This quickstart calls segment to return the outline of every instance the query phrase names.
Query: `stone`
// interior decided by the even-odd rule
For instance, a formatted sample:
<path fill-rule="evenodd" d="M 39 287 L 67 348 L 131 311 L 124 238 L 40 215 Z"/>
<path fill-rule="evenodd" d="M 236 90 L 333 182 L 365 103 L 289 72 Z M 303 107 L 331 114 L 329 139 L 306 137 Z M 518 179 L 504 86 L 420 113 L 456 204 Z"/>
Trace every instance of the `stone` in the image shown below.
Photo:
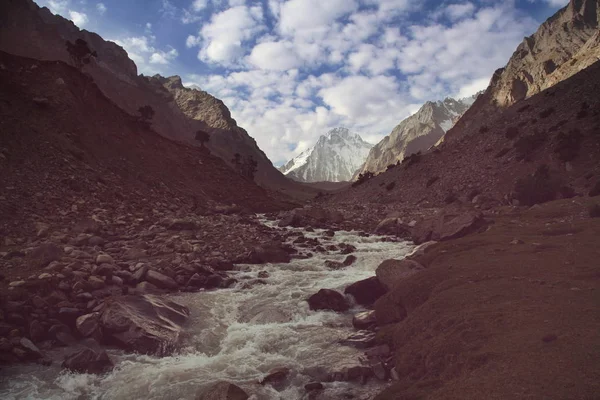
<path fill-rule="evenodd" d="M 343 262 L 344 266 L 351 266 L 357 259 L 357 257 L 353 255 L 348 255 Z"/>
<path fill-rule="evenodd" d="M 52 243 L 47 243 L 39 246 L 35 248 L 26 255 L 26 260 L 29 265 L 34 268 L 39 269 L 46 267 L 49 264 L 54 261 L 58 261 L 63 255 L 63 250 L 58 246 Z"/>
<path fill-rule="evenodd" d="M 178 284 L 171 278 L 157 271 L 153 270 L 148 270 L 146 274 L 146 280 L 156 286 L 156 287 L 170 290 L 174 290 L 178 289 Z"/>
<path fill-rule="evenodd" d="M 154 285 L 148 282 L 144 281 L 145 282 L 141 282 L 136 285 L 135 292 L 139 294 L 160 294 L 162 291 Z"/>
<path fill-rule="evenodd" d="M 239 387 L 231 383 L 222 381 L 214 384 L 208 388 L 196 397 L 196 400 L 247 400 L 249 397 L 245 391 Z"/>
<path fill-rule="evenodd" d="M 340 243 L 340 254 L 347 255 L 345 254 L 350 254 L 356 251 L 358 249 L 354 246 L 349 244 L 344 243 Z"/>
<path fill-rule="evenodd" d="M 98 276 L 93 275 L 89 277 L 87 281 L 90 287 L 94 290 L 98 290 L 104 288 L 106 284 L 105 283 L 104 279 Z"/>
<path fill-rule="evenodd" d="M 439 232 L 439 238 L 436 231 L 431 239 L 443 241 L 462 237 L 472 232 L 481 226 L 483 218 L 481 213 L 466 213 L 461 215 L 460 215 L 443 224 Z"/>
<path fill-rule="evenodd" d="M 177 220 L 172 220 L 167 222 L 167 229 L 172 230 L 182 231 L 185 230 L 194 230 L 198 228 L 198 226 L 196 222 L 190 220 L 180 219 L 175 219 Z"/>
<path fill-rule="evenodd" d="M 19 281 L 13 281 L 9 283 L 9 287 L 18 287 L 22 286 L 26 284 L 26 281 L 22 280 L 17 280 Z"/>
<path fill-rule="evenodd" d="M 279 367 L 272 369 L 268 372 L 266 376 L 261 379 L 259 383 L 263 385 L 269 384 L 275 387 L 278 386 L 285 381 L 290 373 L 290 369 L 286 367 Z"/>
<path fill-rule="evenodd" d="M 315 294 L 311 296 L 308 300 L 309 306 L 311 310 L 330 310 L 339 312 L 343 312 L 348 310 L 350 306 L 346 298 L 340 293 L 334 290 L 328 289 L 322 289 Z"/>
<path fill-rule="evenodd" d="M 61 319 L 60 320 L 68 325 L 73 326 L 77 317 L 79 317 L 82 313 L 82 311 L 77 308 L 71 307 L 61 307 L 59 310 L 58 315 L 58 319 Z"/>
<path fill-rule="evenodd" d="M 346 266 L 344 263 L 336 261 L 327 260 L 325 263 L 326 268 L 333 270 L 339 270 L 345 268 Z"/>
<path fill-rule="evenodd" d="M 88 239 L 88 244 L 92 246 L 103 246 L 106 242 L 104 239 L 98 236 L 93 236 Z"/>
<path fill-rule="evenodd" d="M 376 343 L 376 333 L 369 331 L 361 330 L 340 341 L 340 344 L 348 346 L 351 346 L 362 349 L 368 348 L 374 346 Z"/>
<path fill-rule="evenodd" d="M 39 222 L 35 224 L 36 228 L 36 234 L 38 238 L 44 237 L 48 235 L 50 227 L 50 225 L 45 223 L 43 223 Z"/>
<path fill-rule="evenodd" d="M 194 273 L 190 278 L 185 286 L 189 286 L 195 288 L 199 288 L 204 286 L 206 282 L 206 277 L 202 276 L 198 273 Z"/>
<path fill-rule="evenodd" d="M 378 379 L 382 381 L 387 381 L 387 380 L 389 376 L 388 371 L 385 367 L 385 365 L 381 362 L 379 362 L 374 365 L 371 366 L 372 371 L 374 376 Z"/>
<path fill-rule="evenodd" d="M 291 260 L 291 256 L 286 250 L 279 246 L 275 245 L 265 245 L 254 248 L 256 249 L 252 250 L 248 258 L 250 264 L 275 263 L 289 263 Z"/>
<path fill-rule="evenodd" d="M 391 260 L 386 260 L 379 265 L 376 270 L 376 276 L 380 283 L 388 290 L 389 290 L 399 282 L 415 274 L 424 269 L 422 265 L 413 260 L 399 260 L 389 259 Z"/>
<path fill-rule="evenodd" d="M 381 235 L 391 235 L 401 237 L 406 237 L 406 238 L 411 236 L 411 228 L 403 223 L 401 219 L 397 218 L 386 218 L 379 223 L 375 229 L 375 233 Z"/>
<path fill-rule="evenodd" d="M 106 263 L 107 264 L 113 264 L 114 262 L 113 257 L 107 254 L 99 254 L 96 258 L 95 262 L 99 265 L 102 264 Z"/>
<path fill-rule="evenodd" d="M 324 388 L 323 384 L 319 382 L 313 382 L 306 384 L 304 387 L 307 392 L 323 390 Z"/>
<path fill-rule="evenodd" d="M 46 330 L 39 320 L 33 320 L 29 325 L 29 336 L 33 342 L 39 342 L 43 340 L 46 336 Z"/>
<path fill-rule="evenodd" d="M 361 330 L 368 329 L 376 325 L 377 319 L 376 321 L 376 316 L 375 311 L 371 310 L 356 314 L 353 318 L 352 323 L 357 330 Z"/>
<path fill-rule="evenodd" d="M 108 263 L 103 263 L 98 265 L 98 267 L 94 269 L 94 273 L 97 275 L 104 276 L 112 276 L 115 270 L 114 266 Z"/>
<path fill-rule="evenodd" d="M 344 293 L 352 295 L 356 302 L 361 305 L 368 306 L 373 304 L 373 303 L 387 292 L 386 286 L 382 285 L 377 276 L 358 281 L 345 288 Z"/>
<path fill-rule="evenodd" d="M 139 296 L 132 295 L 113 297 L 106 302 L 100 318 L 100 325 L 106 341 L 115 344 L 128 351 L 133 351 L 144 354 L 151 354 L 162 355 L 169 354 L 177 344 L 185 322 L 189 317 L 189 309 L 175 302 L 152 295 L 147 294 Z"/>
<path fill-rule="evenodd" d="M 37 346 L 30 340 L 26 338 L 21 338 L 19 344 L 26 350 L 27 354 L 27 358 L 36 359 L 42 358 L 44 356 L 43 355 Z"/>
<path fill-rule="evenodd" d="M 101 374 L 111 371 L 114 367 L 114 365 L 106 352 L 104 351 L 97 352 L 90 349 L 85 349 L 67 356 L 62 364 L 62 367 L 78 373 Z"/>
<path fill-rule="evenodd" d="M 149 269 L 149 265 L 144 264 L 139 265 L 138 263 L 139 267 L 134 271 L 132 278 L 132 281 L 135 283 L 143 281 Z"/>
<path fill-rule="evenodd" d="M 212 275 L 211 275 L 206 278 L 205 286 L 208 290 L 209 289 L 217 288 L 221 286 L 223 282 L 223 278 L 218 275 L 214 274 Z"/>
<path fill-rule="evenodd" d="M 78 332 L 84 337 L 89 337 L 93 335 L 99 331 L 99 323 L 100 313 L 96 312 L 92 313 L 79 316 L 76 320 L 75 325 Z"/>

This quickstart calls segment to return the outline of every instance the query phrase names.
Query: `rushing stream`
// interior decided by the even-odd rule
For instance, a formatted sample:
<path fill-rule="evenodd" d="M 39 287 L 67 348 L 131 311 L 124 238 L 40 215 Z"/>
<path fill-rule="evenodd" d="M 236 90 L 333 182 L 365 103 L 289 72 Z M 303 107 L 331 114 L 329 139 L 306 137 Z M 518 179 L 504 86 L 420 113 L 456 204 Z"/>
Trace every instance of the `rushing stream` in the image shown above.
<path fill-rule="evenodd" d="M 182 347 L 175 355 L 162 358 L 123 353 L 113 349 L 107 351 L 117 366 L 111 373 L 99 376 L 64 372 L 56 360 L 50 368 L 31 364 L 4 368 L 0 373 L 0 399 L 194 399 L 199 390 L 216 381 L 224 380 L 237 384 L 249 393 L 252 399 L 302 399 L 307 394 L 303 385 L 314 380 L 309 376 L 320 368 L 328 372 L 339 371 L 346 366 L 357 365 L 361 350 L 337 343 L 354 332 L 351 321 L 353 314 L 362 310 L 358 305 L 343 314 L 326 311 L 310 311 L 306 299 L 322 288 L 338 289 L 341 293 L 350 283 L 373 276 L 377 266 L 385 259 L 401 258 L 413 249 L 411 244 L 388 242 L 377 236 L 361 237 L 355 232 L 337 231 L 333 238 L 324 238 L 322 229 L 310 233 L 297 229 L 291 230 L 303 232 L 307 238 L 316 237 L 326 246 L 343 242 L 356 246 L 357 261 L 350 267 L 340 270 L 328 270 L 324 264 L 325 260 L 343 261 L 345 257 L 337 252 L 317 253 L 311 258 L 284 264 L 241 266 L 240 271 L 231 273 L 239 282 L 234 288 L 214 291 L 173 295 L 172 299 L 188 306 L 191 312 Z M 340 399 L 352 394 L 354 399 L 369 399 L 382 388 L 381 384 L 371 379 L 367 385 L 344 382 L 325 383 L 322 399 Z M 286 367 L 291 369 L 289 384 L 279 392 L 269 385 L 258 385 L 258 381 L 275 367 Z M 266 284 L 258 282 L 260 271 L 267 271 Z M 59 360 L 64 354 L 58 351 L 52 357 Z M 273 222 L 263 221 L 271 227 Z"/>

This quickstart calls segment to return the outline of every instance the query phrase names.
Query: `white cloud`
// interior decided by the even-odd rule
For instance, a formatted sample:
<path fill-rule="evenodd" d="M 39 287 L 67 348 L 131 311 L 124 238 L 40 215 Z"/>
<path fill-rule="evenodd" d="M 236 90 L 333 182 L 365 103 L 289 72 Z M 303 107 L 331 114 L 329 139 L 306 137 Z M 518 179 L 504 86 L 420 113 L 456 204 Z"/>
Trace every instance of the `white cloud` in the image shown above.
<path fill-rule="evenodd" d="M 445 12 L 448 17 L 453 21 L 459 20 L 459 19 L 472 16 L 476 8 L 473 3 L 467 2 L 468 3 L 456 4 L 452 4 L 446 7 Z"/>
<path fill-rule="evenodd" d="M 71 10 L 69 10 L 68 14 L 73 23 L 80 28 L 86 25 L 88 21 L 88 18 L 86 14 Z"/>
<path fill-rule="evenodd" d="M 237 6 L 213 15 L 209 23 L 203 26 L 200 32 L 204 44 L 197 57 L 203 61 L 218 63 L 225 65 L 232 65 L 244 55 L 245 51 L 243 46 L 244 42 L 250 39 L 263 29 L 260 23 L 262 19 L 262 9 L 259 7 L 253 7 Z"/>
<path fill-rule="evenodd" d="M 330 0 L 326 1 L 320 0 L 289 0 L 281 5 L 280 12 L 280 27 L 283 34 L 291 34 L 300 31 L 310 32 L 328 29 L 330 24 L 339 18 L 357 9 L 358 3 L 354 0 Z"/>
<path fill-rule="evenodd" d="M 567 5 L 568 4 L 568 0 L 530 0 L 528 1 L 533 2 L 537 1 L 547 3 L 549 6 L 554 7 L 563 7 Z"/>
<path fill-rule="evenodd" d="M 490 79 L 486 78 L 481 78 L 468 83 L 461 87 L 458 92 L 455 96 L 455 98 L 459 99 L 472 96 L 477 93 L 484 90 L 489 86 Z"/>
<path fill-rule="evenodd" d="M 47 3 L 49 9 L 55 14 L 61 14 L 67 11 L 67 8 L 69 4 L 69 0 L 48 0 Z"/>
<path fill-rule="evenodd" d="M 97 3 L 96 6 L 96 8 L 99 14 L 104 15 L 106 13 L 107 9 L 107 7 L 102 3 Z"/>
<path fill-rule="evenodd" d="M 151 54 L 149 61 L 152 64 L 161 64 L 165 65 L 168 64 L 178 56 L 178 52 L 175 48 L 171 48 L 168 52 L 158 50 Z"/>
<path fill-rule="evenodd" d="M 286 70 L 300 66 L 301 62 L 293 50 L 291 43 L 283 42 L 263 42 L 254 47 L 249 57 L 249 61 L 255 66 L 262 69 L 273 70 Z"/>
<path fill-rule="evenodd" d="M 192 4 L 192 8 L 194 11 L 198 11 L 202 10 L 207 7 L 208 3 L 208 0 L 194 0 Z"/>

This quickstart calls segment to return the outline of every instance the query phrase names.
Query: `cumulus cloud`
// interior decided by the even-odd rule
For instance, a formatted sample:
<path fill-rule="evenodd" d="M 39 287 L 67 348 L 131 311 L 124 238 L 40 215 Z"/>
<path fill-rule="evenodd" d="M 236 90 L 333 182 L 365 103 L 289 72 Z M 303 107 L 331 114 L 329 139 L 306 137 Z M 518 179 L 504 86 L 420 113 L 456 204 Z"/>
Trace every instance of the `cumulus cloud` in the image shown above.
<path fill-rule="evenodd" d="M 232 65 L 242 57 L 245 53 L 244 42 L 252 38 L 256 34 L 263 29 L 261 24 L 262 18 L 262 8 L 257 6 L 253 7 L 239 6 L 234 7 L 213 15 L 209 23 L 203 26 L 200 32 L 200 36 L 202 39 L 203 46 L 198 54 L 198 58 L 203 61 L 220 63 L 224 65 Z"/>
<path fill-rule="evenodd" d="M 222 99 L 232 112 L 233 117 L 250 133 L 275 164 L 281 164 L 310 146 L 329 129 L 342 125 L 361 133 L 368 141 L 377 142 L 404 118 L 413 113 L 427 100 L 437 100 L 447 96 L 466 97 L 486 88 L 494 70 L 504 65 L 522 38 L 535 30 L 539 23 L 518 9 L 515 1 L 501 2 L 466 0 L 444 5 L 434 12 L 420 9 L 424 3 L 404 0 L 265 0 L 264 8 L 248 6 L 254 2 L 239 0 L 202 1 L 202 7 L 195 9 L 190 1 L 189 15 L 202 20 L 197 33 L 188 35 L 184 45 L 189 48 L 198 48 L 198 58 L 209 65 L 207 74 L 186 75 L 186 85 L 196 85 Z"/>
<path fill-rule="evenodd" d="M 97 3 L 96 6 L 96 8 L 99 14 L 103 15 L 107 11 L 107 7 L 102 3 Z"/>
<path fill-rule="evenodd" d="M 80 12 L 69 10 L 68 14 L 69 14 L 70 19 L 72 20 L 74 24 L 81 28 L 82 27 L 86 25 L 88 21 L 88 18 L 86 14 Z"/>
<path fill-rule="evenodd" d="M 125 49 L 130 57 L 136 64 L 140 72 L 149 75 L 162 72 L 162 68 L 168 65 L 178 57 L 179 53 L 175 48 L 168 46 L 167 50 L 161 50 L 152 43 L 157 39 L 153 36 L 144 35 L 112 40 Z"/>

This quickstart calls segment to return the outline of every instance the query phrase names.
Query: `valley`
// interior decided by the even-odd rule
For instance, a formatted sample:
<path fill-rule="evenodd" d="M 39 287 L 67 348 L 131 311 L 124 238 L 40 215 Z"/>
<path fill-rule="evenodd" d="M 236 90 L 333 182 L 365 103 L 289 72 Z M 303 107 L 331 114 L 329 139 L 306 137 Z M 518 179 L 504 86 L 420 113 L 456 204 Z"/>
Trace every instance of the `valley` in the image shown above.
<path fill-rule="evenodd" d="M 295 155 L 276 168 L 251 132 L 241 127 L 223 101 L 177 75 L 139 75 L 131 53 L 30 0 L 9 0 L 0 5 L 0 396 L 4 399 L 389 400 L 446 399 L 596 399 L 600 390 L 600 268 L 600 70 L 598 32 L 600 5 L 597 0 L 572 0 L 526 38 L 483 92 L 423 102 L 376 144 L 369 132 L 344 128 L 338 115 L 327 130 L 314 124 L 312 140 L 297 142 Z M 236 106 L 248 101 L 246 93 L 232 91 Z M 298 126 L 312 126 L 297 116 Z"/>

